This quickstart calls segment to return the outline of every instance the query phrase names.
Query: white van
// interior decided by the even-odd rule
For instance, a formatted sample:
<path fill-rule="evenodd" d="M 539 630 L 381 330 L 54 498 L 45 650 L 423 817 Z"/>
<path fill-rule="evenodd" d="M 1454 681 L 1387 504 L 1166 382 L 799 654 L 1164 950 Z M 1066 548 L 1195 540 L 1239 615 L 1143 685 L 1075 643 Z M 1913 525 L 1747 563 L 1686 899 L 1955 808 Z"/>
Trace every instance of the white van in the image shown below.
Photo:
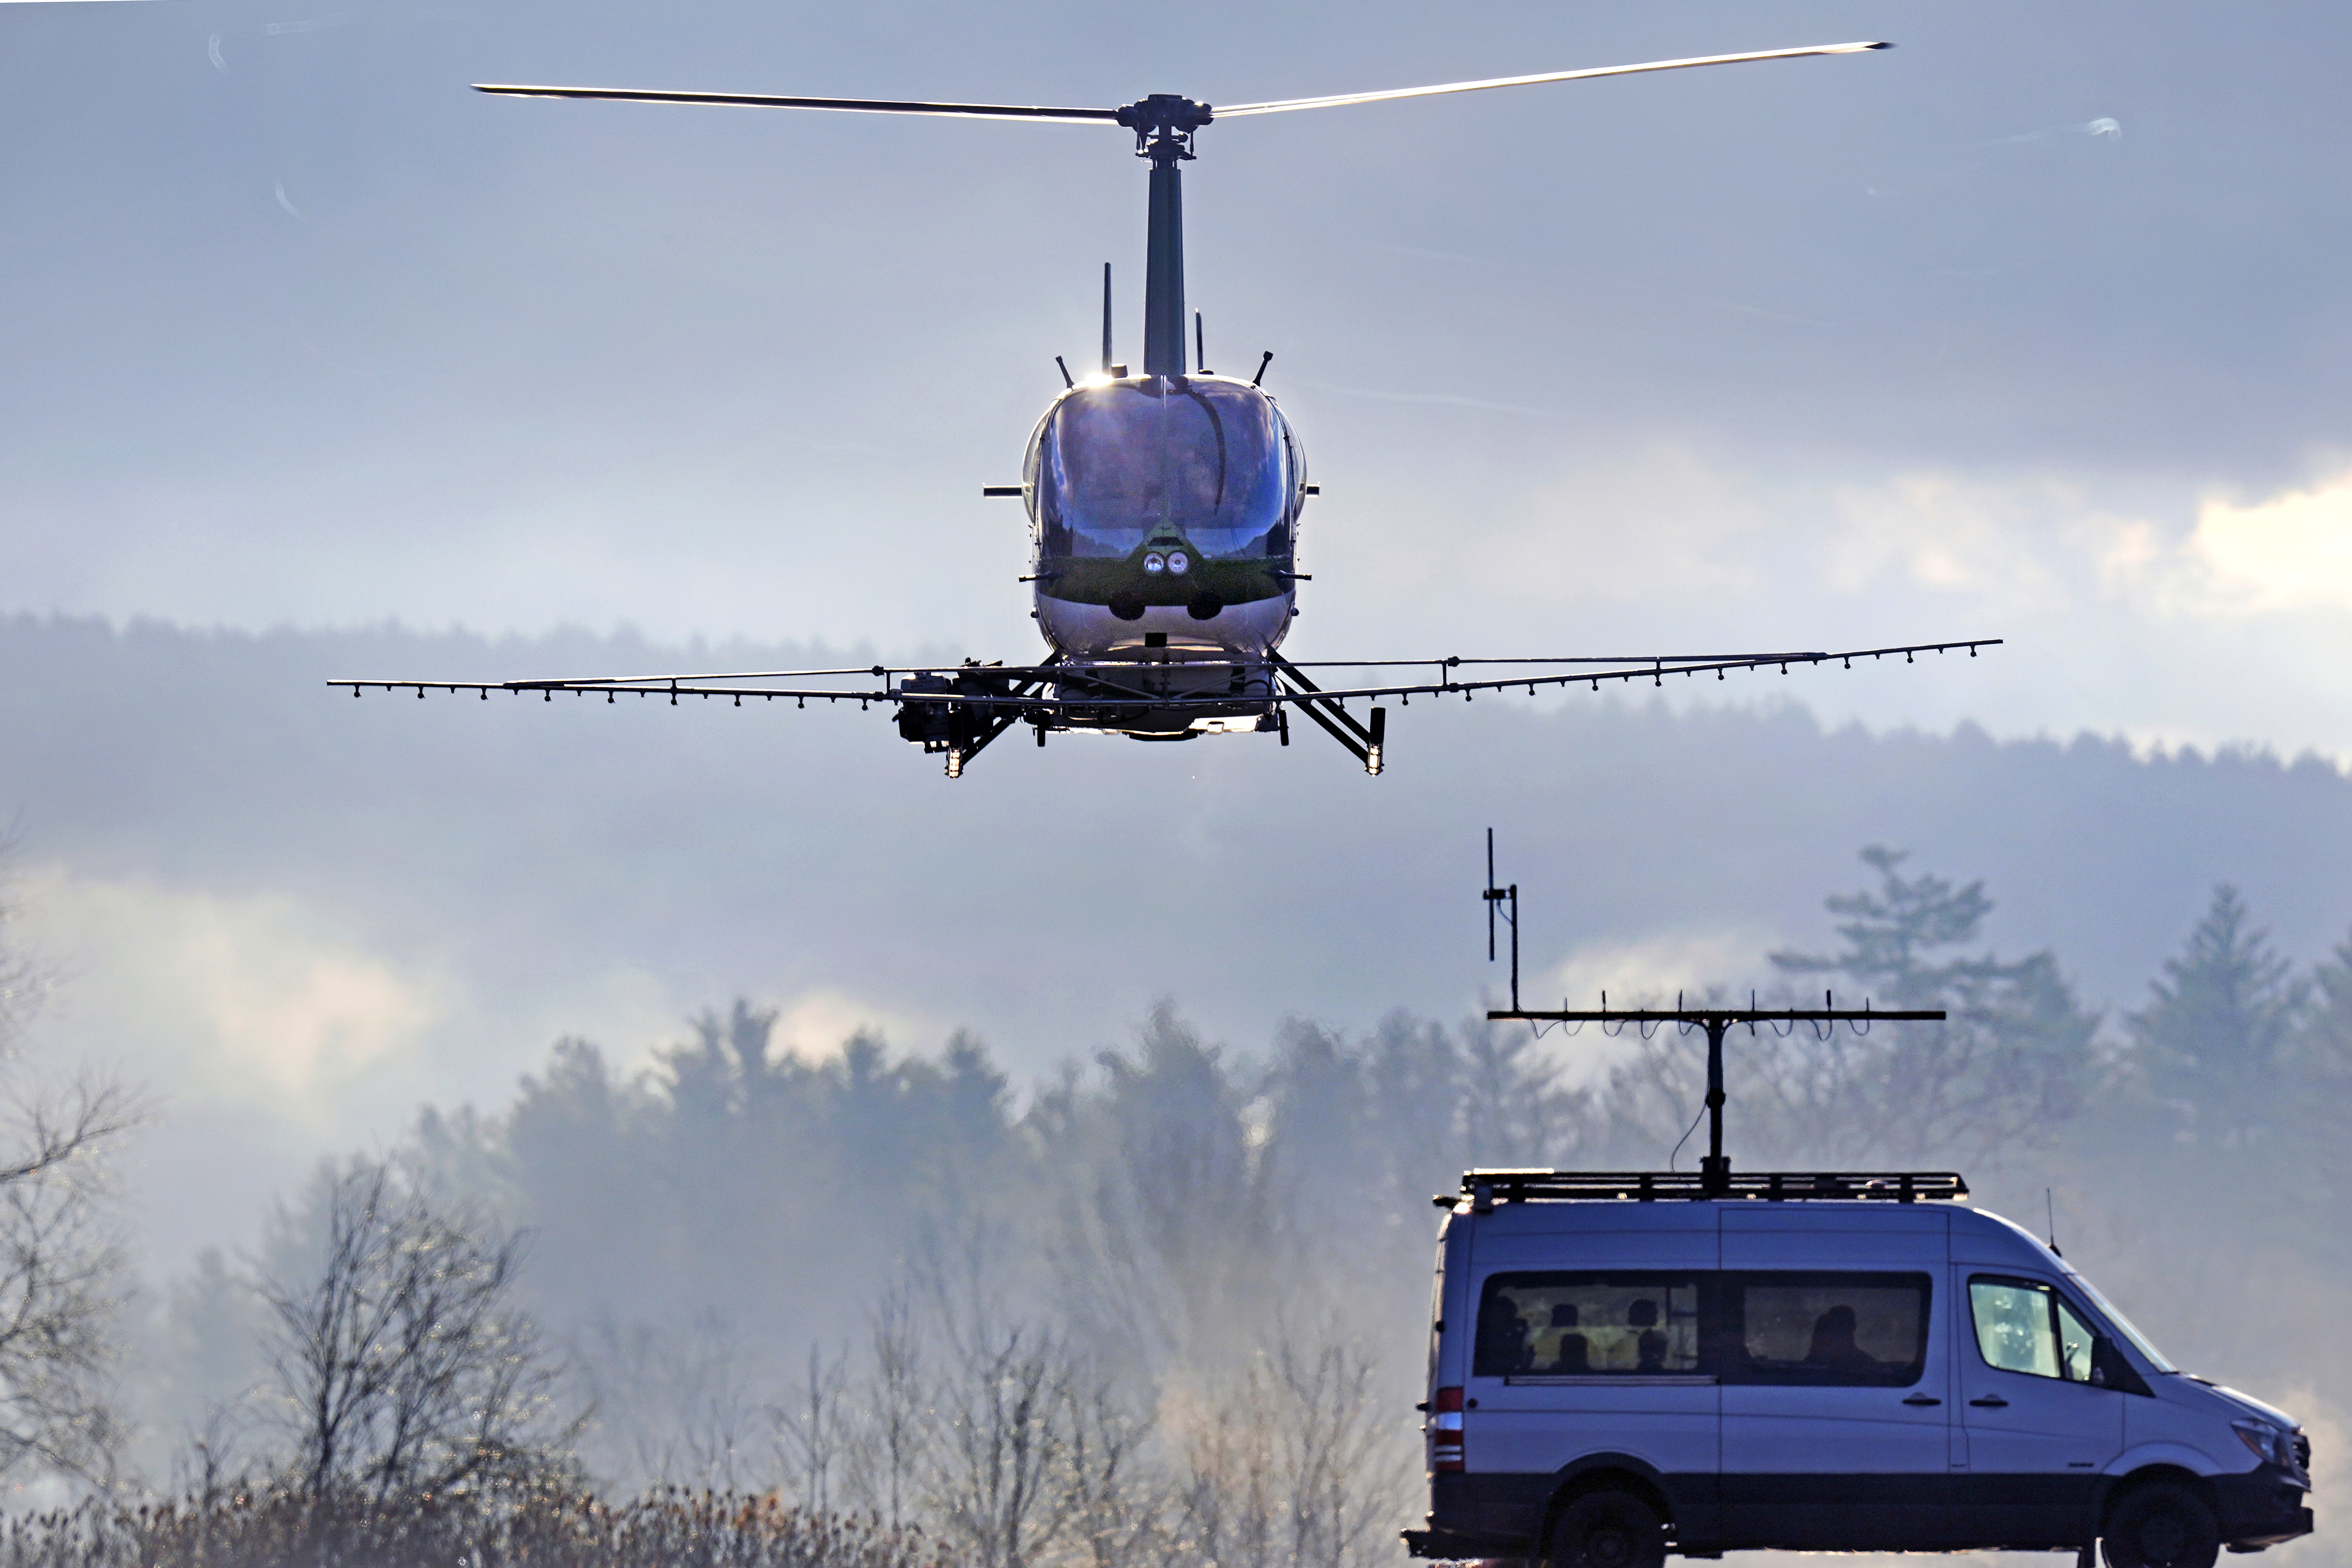
<path fill-rule="evenodd" d="M 1425 1430 L 1432 1499 L 1427 1530 L 1406 1532 L 1413 1555 L 1438 1558 L 1543 1558 L 1558 1568 L 1655 1568 L 1669 1551 L 1693 1558 L 1752 1548 L 1832 1551 L 2074 1550 L 2086 1568 L 2097 1541 L 2113 1568 L 2210 1568 L 2220 1547 L 2253 1551 L 2310 1532 L 2307 1441 L 2288 1415 L 2176 1370 L 2059 1255 L 2011 1221 L 1969 1207 L 1958 1175 L 1740 1175 L 1710 1194 L 1695 1176 L 1475 1170 L 1440 1229 Z"/>

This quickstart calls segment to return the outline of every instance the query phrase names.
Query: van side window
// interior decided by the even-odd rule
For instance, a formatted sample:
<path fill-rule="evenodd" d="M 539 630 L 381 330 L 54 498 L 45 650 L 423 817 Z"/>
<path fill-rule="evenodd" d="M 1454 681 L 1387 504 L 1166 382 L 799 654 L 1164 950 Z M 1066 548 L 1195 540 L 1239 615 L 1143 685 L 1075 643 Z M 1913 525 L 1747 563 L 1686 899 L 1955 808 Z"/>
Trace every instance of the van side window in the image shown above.
<path fill-rule="evenodd" d="M 1977 1275 L 1969 1282 L 1970 1305 L 1979 1352 L 1986 1364 L 1993 1368 L 2073 1382 L 2089 1382 L 2093 1356 L 2094 1331 L 2063 1297 L 2044 1282 Z"/>
<path fill-rule="evenodd" d="M 1473 1354 L 1474 1376 L 1694 1375 L 1700 1372 L 1699 1277 L 1692 1273 L 1503 1273 L 1489 1277 L 1482 1290 Z"/>
<path fill-rule="evenodd" d="M 1722 1295 L 1724 1355 L 1721 1373 L 1726 1383 L 1813 1385 L 1906 1386 L 1917 1381 L 1924 1371 L 1932 1285 L 1927 1273 L 1727 1273 Z"/>

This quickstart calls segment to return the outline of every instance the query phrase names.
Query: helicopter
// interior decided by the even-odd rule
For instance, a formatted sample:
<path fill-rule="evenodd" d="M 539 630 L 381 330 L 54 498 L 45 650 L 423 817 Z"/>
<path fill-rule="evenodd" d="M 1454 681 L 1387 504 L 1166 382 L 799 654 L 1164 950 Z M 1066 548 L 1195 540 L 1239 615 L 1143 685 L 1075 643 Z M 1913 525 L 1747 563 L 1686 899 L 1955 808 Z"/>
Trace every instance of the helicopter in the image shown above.
<path fill-rule="evenodd" d="M 1033 616 L 1048 650 L 1041 661 L 488 681 L 342 679 L 329 684 L 390 691 L 589 695 L 713 699 L 887 705 L 903 738 L 943 757 L 949 778 L 1015 725 L 1028 725 L 1041 748 L 1050 733 L 1092 731 L 1165 742 L 1224 732 L 1275 733 L 1287 746 L 1293 711 L 1319 726 L 1376 776 L 1385 765 L 1387 700 L 1588 686 L 1749 670 L 1965 650 L 1972 658 L 1997 637 L 1829 651 L 1516 658 L 1291 660 L 1279 651 L 1297 611 L 1299 527 L 1314 495 L 1299 438 L 1264 384 L 1270 351 L 1248 378 L 1209 372 L 1200 315 L 1187 328 L 1181 164 L 1195 160 L 1197 133 L 1217 121 L 1599 78 L 1887 49 L 1887 42 L 1849 42 L 1214 107 L 1178 94 L 1154 93 L 1115 109 L 475 83 L 491 96 L 1110 124 L 1130 132 L 1150 175 L 1141 374 L 1113 359 L 1110 268 L 1105 267 L 1100 364 L 1081 379 L 1056 355 L 1064 387 L 1034 427 L 1018 485 L 982 486 L 982 496 L 1022 500 L 1030 520 Z"/>

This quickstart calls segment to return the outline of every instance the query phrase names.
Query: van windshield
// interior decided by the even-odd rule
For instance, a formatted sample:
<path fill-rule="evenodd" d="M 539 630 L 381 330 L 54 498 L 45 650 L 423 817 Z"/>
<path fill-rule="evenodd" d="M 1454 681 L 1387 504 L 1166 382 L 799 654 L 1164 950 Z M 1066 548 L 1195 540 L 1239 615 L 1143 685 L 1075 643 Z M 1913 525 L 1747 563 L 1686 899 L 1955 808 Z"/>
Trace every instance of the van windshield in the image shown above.
<path fill-rule="evenodd" d="M 2134 1346 L 2160 1373 L 2175 1373 L 2179 1370 L 2081 1273 L 2069 1270 L 2072 1283 L 2086 1296 L 2094 1307 L 2117 1333 Z"/>

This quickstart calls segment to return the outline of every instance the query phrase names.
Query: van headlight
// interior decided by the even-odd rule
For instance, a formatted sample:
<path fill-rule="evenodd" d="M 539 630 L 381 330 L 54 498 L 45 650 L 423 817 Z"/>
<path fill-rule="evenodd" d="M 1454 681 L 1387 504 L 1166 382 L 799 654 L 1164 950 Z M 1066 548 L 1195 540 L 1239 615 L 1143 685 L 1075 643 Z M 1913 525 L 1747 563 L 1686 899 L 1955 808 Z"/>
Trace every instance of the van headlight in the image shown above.
<path fill-rule="evenodd" d="M 2251 1418 L 2232 1421 L 2232 1428 L 2259 1460 L 2273 1464 L 2292 1474 L 2298 1472 L 2291 1435 L 2269 1422 Z"/>

